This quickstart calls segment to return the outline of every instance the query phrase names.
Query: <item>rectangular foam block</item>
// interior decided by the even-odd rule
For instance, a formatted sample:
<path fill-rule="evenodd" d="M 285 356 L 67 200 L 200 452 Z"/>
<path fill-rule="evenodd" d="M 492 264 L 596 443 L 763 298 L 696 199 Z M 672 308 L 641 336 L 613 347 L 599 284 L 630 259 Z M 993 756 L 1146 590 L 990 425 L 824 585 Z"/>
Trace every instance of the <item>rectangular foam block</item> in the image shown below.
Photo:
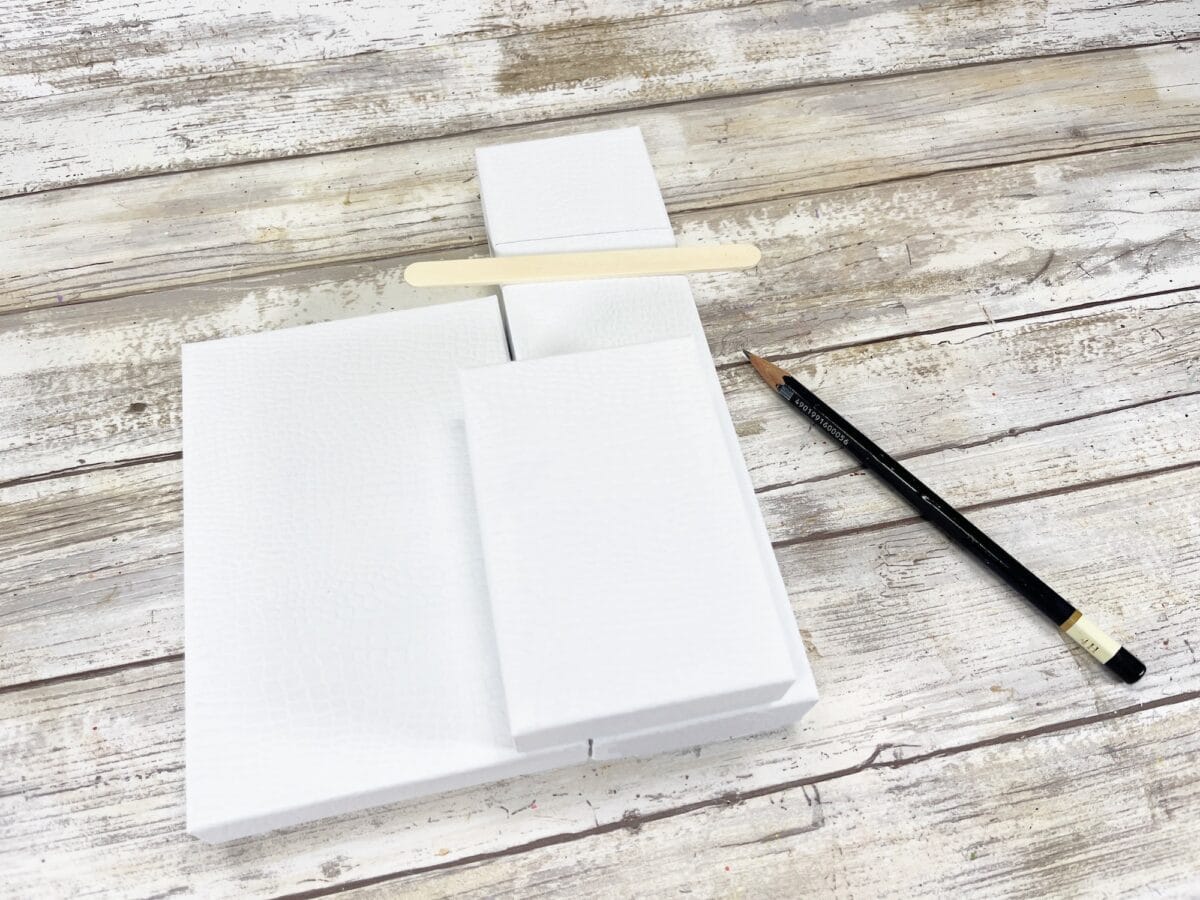
<path fill-rule="evenodd" d="M 640 130 L 631 128 L 478 149 L 477 156 L 483 206 L 492 246 L 496 255 L 667 246 L 675 241 Z M 686 277 L 670 276 L 503 286 L 502 291 L 514 359 L 525 360 L 673 339 L 686 339 L 707 350 L 706 341 Z M 597 758 L 643 755 L 778 728 L 799 720 L 817 700 L 816 688 L 715 371 L 709 364 L 702 376 L 712 407 L 718 411 L 724 443 L 736 470 L 742 499 L 763 568 L 770 583 L 776 617 L 789 647 L 796 679 L 781 699 L 736 711 L 700 717 L 690 722 L 654 726 L 621 736 L 595 739 L 592 753 Z M 595 190 L 596 178 L 602 179 L 604 190 Z"/>
<path fill-rule="evenodd" d="M 796 677 L 715 408 L 711 404 L 695 342 L 677 340 L 465 370 L 463 376 L 466 424 L 494 624 L 509 720 L 517 747 L 532 749 L 668 725 L 778 699 Z"/>
<path fill-rule="evenodd" d="M 525 754 L 516 749 L 506 720 L 465 442 L 458 369 L 507 361 L 504 330 L 495 297 L 196 344 L 183 347 L 187 830 L 206 841 L 226 840 L 329 815 L 581 761 L 588 757 L 587 742 Z"/>

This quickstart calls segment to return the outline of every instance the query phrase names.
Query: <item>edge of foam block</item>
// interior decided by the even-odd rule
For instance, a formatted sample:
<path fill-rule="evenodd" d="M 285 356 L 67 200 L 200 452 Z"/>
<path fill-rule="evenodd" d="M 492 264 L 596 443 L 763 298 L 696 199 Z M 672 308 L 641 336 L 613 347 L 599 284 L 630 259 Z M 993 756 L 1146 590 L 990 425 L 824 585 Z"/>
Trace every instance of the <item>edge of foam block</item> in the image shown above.
<path fill-rule="evenodd" d="M 632 127 L 477 150 L 482 199 L 490 243 L 496 255 L 672 245 L 675 241 L 640 129 Z M 593 754 L 598 758 L 644 755 L 773 730 L 798 721 L 817 702 L 818 693 L 784 585 L 715 369 L 707 367 L 729 451 L 734 459 L 768 578 L 772 581 L 777 610 L 791 646 L 797 679 L 781 700 L 762 706 L 593 741 Z M 631 322 L 613 323 L 614 304 L 607 306 L 596 293 L 606 289 L 602 281 L 502 287 L 513 350 L 517 360 L 637 342 Z M 603 147 L 611 155 L 607 162 L 613 172 L 624 167 L 627 181 L 653 193 L 625 206 L 624 232 L 611 233 L 612 218 L 597 217 L 592 209 L 577 211 L 581 219 L 568 236 L 522 235 L 523 240 L 513 242 L 503 191 L 497 191 L 495 181 L 509 171 L 528 169 L 547 173 L 539 187 L 549 199 L 563 197 L 562 204 L 574 203 L 570 177 L 561 184 L 549 183 L 557 172 L 570 172 L 569 158 L 593 162 Z M 666 315 L 654 324 L 660 330 L 643 335 L 642 341 L 691 336 L 702 349 L 708 346 L 689 286 L 684 277 L 630 280 L 626 285 L 655 282 L 655 288 L 645 290 L 646 300 L 661 301 Z M 521 320 L 531 321 L 538 304 L 554 303 L 560 316 L 574 298 L 580 313 L 590 315 L 598 329 L 608 328 L 616 338 L 614 342 L 594 341 L 582 345 L 572 337 L 557 338 L 542 326 L 536 335 L 521 326 Z M 521 154 L 542 155 L 549 152 L 563 157 L 547 170 L 532 165 Z M 505 234 L 496 235 L 491 223 L 505 218 Z"/>

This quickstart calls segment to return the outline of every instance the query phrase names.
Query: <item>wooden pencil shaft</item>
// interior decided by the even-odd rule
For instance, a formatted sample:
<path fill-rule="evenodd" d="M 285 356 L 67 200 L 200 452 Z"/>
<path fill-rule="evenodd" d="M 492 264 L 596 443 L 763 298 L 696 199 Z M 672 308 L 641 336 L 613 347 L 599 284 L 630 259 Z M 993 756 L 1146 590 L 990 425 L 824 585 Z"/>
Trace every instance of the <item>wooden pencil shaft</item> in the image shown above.
<path fill-rule="evenodd" d="M 780 394 L 847 450 L 866 468 L 882 479 L 918 513 L 961 547 L 967 550 L 1004 580 L 1057 625 L 1061 625 L 1076 611 L 1074 607 L 915 476 L 789 374 L 779 389 Z"/>
<path fill-rule="evenodd" d="M 756 246 L 743 244 L 731 244 L 534 255 L 417 262 L 405 268 L 404 279 L 411 285 L 421 287 L 448 286 L 475 286 L 682 274 L 750 268 L 758 264 L 762 255 Z"/>
<path fill-rule="evenodd" d="M 1034 574 L 812 392 L 783 370 L 760 358 L 747 354 L 758 373 L 787 401 L 902 497 L 914 510 L 1001 578 L 1100 662 L 1128 683 L 1135 683 L 1145 674 L 1145 666 L 1135 656 L 1110 637 Z"/>

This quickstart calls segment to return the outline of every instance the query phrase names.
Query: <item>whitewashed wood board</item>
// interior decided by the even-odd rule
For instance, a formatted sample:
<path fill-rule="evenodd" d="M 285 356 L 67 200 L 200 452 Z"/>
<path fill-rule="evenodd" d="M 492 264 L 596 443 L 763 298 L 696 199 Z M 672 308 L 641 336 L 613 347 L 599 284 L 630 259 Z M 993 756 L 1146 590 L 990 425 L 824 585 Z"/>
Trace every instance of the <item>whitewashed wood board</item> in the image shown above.
<path fill-rule="evenodd" d="M 235 6 L 162 0 L 81 0 L 53 5 L 7 0 L 0 4 L 0 19 L 6 26 L 0 37 L 0 101 L 53 95 L 142 80 L 199 75 L 315 61 L 517 35 L 550 28 L 634 22 L 648 18 L 736 6 L 743 0 L 575 0 L 555 3 L 459 2 L 396 4 L 378 0 L 357 0 L 353 5 L 332 0 L 306 0 L 285 6 L 271 0 L 242 0 Z"/>
<path fill-rule="evenodd" d="M 808 355 L 792 368 L 953 502 L 967 508 L 1200 462 L 1200 371 L 1200 295 L 1189 292 L 989 326 L 979 326 Z M 109 469 L 84 467 L 79 473 L 0 488 L 0 528 L 11 552 L 0 566 L 0 686 L 181 652 L 180 463 L 172 458 Z M 912 513 L 767 392 L 747 366 L 722 371 L 730 408 L 776 546 L 905 519 Z M 178 431 L 163 429 L 154 448 L 177 455 Z M 127 445 L 143 437 L 133 426 L 120 439 Z M 1099 565 L 1094 556 L 1080 553 L 1080 564 Z"/>
<path fill-rule="evenodd" d="M 636 125 L 643 129 L 668 205 L 675 216 L 716 206 L 759 206 L 779 198 L 967 168 L 1200 136 L 1200 87 L 1195 80 L 1200 44 L 1186 43 L 950 69 L 857 83 L 820 85 L 747 97 L 683 103 L 591 118 L 588 129 Z M 0 310 L 86 301 L 274 270 L 455 248 L 484 253 L 484 234 L 472 153 L 477 146 L 579 131 L 579 121 L 571 120 L 335 154 L 197 171 L 10 198 L 0 203 L 0 216 L 25 226 L 0 232 Z M 764 216 L 782 208 L 773 202 Z"/>
<path fill-rule="evenodd" d="M 1200 699 L 1191 700 L 1064 730 L 1057 730 L 917 761 L 874 763 L 837 778 L 793 786 L 736 803 L 715 802 L 678 816 L 559 843 L 457 869 L 388 882 L 350 894 L 361 899 L 405 896 L 470 898 L 567 894 L 573 897 L 687 896 L 691 898 L 800 896 L 896 898 L 950 896 L 1013 898 L 1166 896 L 1187 897 L 1200 893 L 1195 853 L 1200 846 L 1200 782 L 1193 775 L 1200 761 Z"/>
<path fill-rule="evenodd" d="M 803 872 L 809 891 L 850 896 L 1196 893 L 1197 795 L 1200 430 L 1199 90 L 1195 77 L 1200 17 L 1190 1 L 1022 0 L 1008 4 L 618 0 L 394 6 L 312 0 L 288 9 L 255 0 L 228 9 L 158 0 L 31 5 L 0 0 L 0 149 L 0 530 L 0 894 L 27 897 L 101 893 L 319 896 L 358 886 L 366 894 L 786 895 Z M 417 256 L 485 253 L 470 151 L 478 145 L 631 123 L 644 129 L 682 241 L 758 240 L 768 255 L 758 272 L 695 278 L 696 294 L 824 700 L 801 728 L 644 760 L 580 767 L 354 815 L 224 847 L 205 847 L 183 835 L 179 343 L 479 294 L 416 292 L 399 285 L 400 265 Z M 1136 689 L 1121 685 L 777 403 L 739 361 L 742 345 L 781 359 L 1144 658 L 1151 671 Z"/>
<path fill-rule="evenodd" d="M 135 175 L 339 150 L 644 105 L 965 64 L 1200 37 L 1200 21 L 1190 0 L 1166 0 L 1152 5 L 1076 0 L 1020 0 L 1011 3 L 932 6 L 917 3 L 798 6 L 782 1 L 623 22 L 601 22 L 407 49 L 242 66 L 219 55 L 209 71 L 134 78 L 44 95 L 9 97 L 20 114 L 0 119 L 0 144 L 8 147 L 0 196 Z M 266 57 L 280 38 L 273 32 L 265 39 L 250 39 Z M 18 71 L 13 90 L 38 92 Z M 108 46 L 117 59 L 127 56 L 120 41 Z M 137 58 L 137 29 L 128 29 Z"/>
<path fill-rule="evenodd" d="M 1200 284 L 1200 245 L 1188 236 L 1200 228 L 1200 148 L 1179 143 L 933 177 L 682 218 L 677 222 L 684 240 L 756 240 L 764 247 L 764 263 L 755 271 L 693 277 L 696 296 L 717 363 L 739 360 L 741 347 L 777 356 L 1009 318 Z M 402 286 L 395 262 L 303 272 L 0 316 L 0 480 L 178 450 L 178 355 L 180 341 L 197 340 L 459 297 Z"/>
<path fill-rule="evenodd" d="M 1034 318 L 984 324 L 808 354 L 783 362 L 796 376 L 902 458 L 943 448 L 970 452 L 974 446 L 1027 430 L 1200 390 L 1200 333 L 1191 319 L 1200 309 L 1200 292 L 1190 291 L 1065 311 Z M 747 463 L 756 486 L 784 488 L 798 480 L 848 470 L 845 454 L 826 449 L 822 464 L 798 463 L 794 457 L 822 440 L 783 403 L 761 404 L 761 384 L 747 366 L 737 366 L 722 373 L 732 417 L 742 433 Z M 797 430 L 805 436 L 798 447 Z"/>
<path fill-rule="evenodd" d="M 183 646 L 181 464 L 178 459 L 56 479 L 0 490 L 0 529 L 4 547 L 0 566 L 0 689 L 28 681 L 83 672 L 180 653 Z"/>
<path fill-rule="evenodd" d="M 631 826 L 696 805 L 718 804 L 800 780 L 827 779 L 848 768 L 952 751 L 956 747 L 1124 710 L 1149 701 L 1195 695 L 1200 684 L 1192 636 L 1200 622 L 1194 596 L 1200 585 L 1200 520 L 1192 498 L 1200 488 L 1200 466 L 988 507 L 977 514 L 979 524 L 1009 544 L 1028 532 L 1030 522 L 1053 522 L 1057 541 L 1031 545 L 1026 558 L 1070 595 L 1087 595 L 1090 612 L 1138 650 L 1151 669 L 1136 689 L 1118 683 L 1076 648 L 1072 650 L 1045 620 L 919 522 L 883 527 L 869 542 L 851 534 L 781 551 L 783 569 L 823 697 L 801 728 L 654 758 L 575 768 L 358 814 L 220 847 L 204 846 L 183 834 L 182 669 L 177 660 L 0 693 L 0 755 L 17 763 L 0 773 L 0 846 L 22 849 L 7 877 L 20 895 L 113 891 L 135 882 L 142 894 L 189 890 L 201 894 L 300 891 L 462 860 L 610 826 Z M 1102 568 L 1063 554 L 1062 547 L 1085 545 L 1107 561 Z"/>
<path fill-rule="evenodd" d="M 1134 402 L 1122 408 L 967 441 L 923 449 L 905 456 L 903 464 L 965 514 L 998 502 L 1097 483 L 1118 481 L 1149 473 L 1200 464 L 1200 389 L 1168 399 Z M 880 523 L 916 518 L 912 510 L 880 482 L 860 469 L 848 466 L 840 472 L 810 475 L 788 485 L 760 490 L 759 500 L 777 549 L 791 543 L 806 543 L 834 534 L 860 533 L 877 528 Z M 797 420 L 796 466 L 803 469 L 805 460 L 828 451 L 827 439 Z M 1031 524 L 1030 531 L 1009 548 L 1016 554 L 1053 532 L 1053 523 Z M 1076 555 L 1081 563 L 1104 564 L 1083 547 Z M 928 427 L 936 427 L 940 413 L 932 411 L 923 417 Z"/>

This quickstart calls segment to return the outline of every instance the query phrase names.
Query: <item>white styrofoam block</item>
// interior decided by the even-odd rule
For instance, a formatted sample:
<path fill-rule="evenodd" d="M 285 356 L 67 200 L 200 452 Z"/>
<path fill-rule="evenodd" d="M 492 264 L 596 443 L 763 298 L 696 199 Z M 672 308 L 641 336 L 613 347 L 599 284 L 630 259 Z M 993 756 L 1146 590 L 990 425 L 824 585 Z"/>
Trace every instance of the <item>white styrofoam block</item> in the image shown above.
<path fill-rule="evenodd" d="M 694 341 L 677 340 L 463 371 L 465 417 L 491 604 L 509 720 L 517 748 L 534 749 L 675 723 L 777 699 L 796 678 L 716 410 L 712 406 Z"/>
<path fill-rule="evenodd" d="M 639 129 L 627 128 L 586 134 L 480 148 L 475 155 L 480 182 L 485 188 L 483 206 L 489 241 L 497 255 L 628 248 L 628 233 L 638 231 L 638 246 L 674 246 L 674 236 Z"/>
<path fill-rule="evenodd" d="M 185 723 L 188 831 L 204 840 L 226 840 L 337 813 L 586 760 L 586 743 L 529 754 L 515 750 L 504 711 L 465 442 L 458 368 L 503 362 L 508 358 L 497 300 L 489 298 L 184 346 Z"/>
<path fill-rule="evenodd" d="M 639 130 L 634 128 L 484 148 L 477 151 L 482 199 L 492 245 L 497 255 L 575 250 L 635 248 L 674 244 L 673 236 L 662 239 L 666 213 Z M 616 347 L 656 340 L 686 338 L 708 346 L 686 277 L 668 277 L 504 286 L 502 292 L 514 358 L 523 360 Z M 715 371 L 709 364 L 705 375 L 712 404 L 719 412 L 726 445 L 737 470 L 742 494 L 763 565 L 771 584 L 779 622 L 791 650 L 797 680 L 780 700 L 734 713 L 717 714 L 683 724 L 653 726 L 636 733 L 593 741 L 594 758 L 640 755 L 774 729 L 799 720 L 817 700 L 817 691 L 802 643 Z M 617 213 L 610 197 L 581 195 L 575 185 L 598 168 L 605 168 L 605 182 L 620 199 Z M 519 177 L 525 197 L 506 186 Z M 503 222 L 503 232 L 495 232 L 492 222 Z M 547 220 L 556 223 L 550 231 L 541 224 Z"/>

